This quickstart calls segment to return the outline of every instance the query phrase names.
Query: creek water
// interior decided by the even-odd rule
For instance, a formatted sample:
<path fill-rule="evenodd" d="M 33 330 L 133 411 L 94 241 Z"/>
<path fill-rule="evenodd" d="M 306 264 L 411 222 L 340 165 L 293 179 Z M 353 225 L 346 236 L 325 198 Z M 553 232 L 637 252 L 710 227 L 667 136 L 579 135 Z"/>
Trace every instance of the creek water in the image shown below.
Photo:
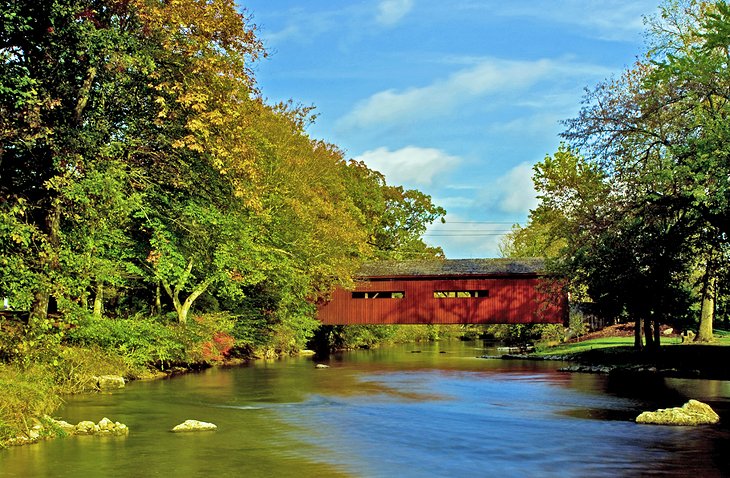
<path fill-rule="evenodd" d="M 426 476 L 481 477 L 539 477 L 730 476 L 730 381 L 670 379 L 619 381 L 600 375 L 562 373 L 558 362 L 508 361 L 476 358 L 491 351 L 474 342 L 451 342 L 347 352 L 329 357 L 327 369 L 317 369 L 311 356 L 256 362 L 241 367 L 219 368 L 159 381 L 129 383 L 126 389 L 108 393 L 70 397 L 56 415 L 71 423 L 105 417 L 127 424 L 131 431 L 128 437 L 74 437 L 0 450 L 0 477 L 295 477 L 417 477 Z M 681 405 L 689 397 L 710 403 L 721 416 L 721 425 L 692 428 L 637 425 L 632 421 L 641 410 Z M 189 418 L 217 423 L 218 431 L 183 434 L 170 433 L 169 429 Z"/>

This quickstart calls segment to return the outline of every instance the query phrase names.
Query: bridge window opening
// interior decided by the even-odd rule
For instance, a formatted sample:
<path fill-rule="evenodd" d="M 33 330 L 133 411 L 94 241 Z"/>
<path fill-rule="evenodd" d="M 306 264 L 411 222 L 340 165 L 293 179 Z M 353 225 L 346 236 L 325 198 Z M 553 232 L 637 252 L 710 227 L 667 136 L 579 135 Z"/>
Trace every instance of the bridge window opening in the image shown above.
<path fill-rule="evenodd" d="M 443 298 L 483 298 L 488 297 L 488 290 L 454 290 L 450 291 L 434 291 L 433 297 L 438 299 Z"/>
<path fill-rule="evenodd" d="M 356 291 L 352 293 L 352 299 L 399 299 L 405 297 L 404 291 L 372 291 L 366 292 Z"/>

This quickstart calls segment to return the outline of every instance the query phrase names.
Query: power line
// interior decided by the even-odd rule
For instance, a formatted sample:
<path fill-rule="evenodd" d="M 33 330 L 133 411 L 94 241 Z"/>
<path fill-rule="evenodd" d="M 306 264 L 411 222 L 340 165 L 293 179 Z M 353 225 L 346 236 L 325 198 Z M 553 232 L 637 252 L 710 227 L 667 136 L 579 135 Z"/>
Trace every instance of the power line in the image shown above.
<path fill-rule="evenodd" d="M 500 229 L 444 229 L 440 230 L 435 230 L 426 232 L 426 234 L 439 234 L 443 233 L 464 234 L 498 233 L 509 233 L 513 232 L 512 230 Z"/>
<path fill-rule="evenodd" d="M 498 224 L 502 225 L 507 224 L 507 225 L 520 224 L 520 221 L 515 221 L 509 222 L 505 221 L 499 222 L 501 221 L 451 221 L 447 220 L 443 223 L 436 223 L 438 222 L 433 223 L 434 225 L 439 224 Z"/>
<path fill-rule="evenodd" d="M 497 236 L 501 236 L 509 234 L 509 232 L 504 232 L 500 233 L 480 233 L 476 234 L 474 233 L 452 234 L 424 234 L 423 237 L 468 237 L 466 236 L 474 237 Z"/>

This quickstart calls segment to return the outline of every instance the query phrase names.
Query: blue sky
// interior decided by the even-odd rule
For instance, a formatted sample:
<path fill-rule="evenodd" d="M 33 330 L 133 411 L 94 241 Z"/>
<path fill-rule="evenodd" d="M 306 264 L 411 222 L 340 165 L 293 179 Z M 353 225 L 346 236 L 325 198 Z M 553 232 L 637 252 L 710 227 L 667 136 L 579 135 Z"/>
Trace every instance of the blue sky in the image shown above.
<path fill-rule="evenodd" d="M 448 211 L 445 224 L 433 224 L 424 238 L 430 244 L 442 246 L 448 258 L 498 257 L 501 235 L 513 223 L 525 223 L 529 209 L 536 204 L 531 181 L 532 165 L 557 149 L 562 128 L 558 121 L 576 116 L 585 89 L 630 67 L 644 49 L 643 17 L 656 14 L 660 0 L 449 0 L 378 0 L 340 1 L 248 0 L 242 2 L 271 55 L 254 66 L 260 90 L 270 103 L 287 100 L 317 107 L 318 121 L 307 130 L 312 137 L 332 142 L 346 151 L 348 158 L 363 160 L 370 167 L 384 173 L 389 184 L 419 189 Z"/>

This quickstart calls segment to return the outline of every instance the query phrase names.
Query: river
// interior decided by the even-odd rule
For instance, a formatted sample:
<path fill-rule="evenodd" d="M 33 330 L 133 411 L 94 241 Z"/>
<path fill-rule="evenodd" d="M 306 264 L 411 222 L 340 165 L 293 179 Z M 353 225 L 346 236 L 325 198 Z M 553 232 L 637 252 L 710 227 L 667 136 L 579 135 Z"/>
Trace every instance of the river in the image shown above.
<path fill-rule="evenodd" d="M 557 371 L 561 363 L 480 359 L 485 350 L 480 342 L 446 342 L 347 352 L 329 357 L 330 368 L 316 369 L 312 357 L 295 357 L 232 368 L 219 368 L 158 381 L 129 383 L 126 389 L 108 393 L 70 397 L 56 415 L 70 422 L 107 418 L 127 424 L 131 431 L 128 437 L 74 437 L 0 450 L 0 477 L 350 477 L 523 477 L 730 476 L 730 381 L 665 379 L 619 382 L 600 375 L 572 374 Z M 634 424 L 633 419 L 642 410 L 682 405 L 689 397 L 710 403 L 721 416 L 721 425 L 694 428 L 680 428 Z M 171 427 L 189 418 L 217 423 L 218 431 L 189 434 L 170 434 Z"/>

